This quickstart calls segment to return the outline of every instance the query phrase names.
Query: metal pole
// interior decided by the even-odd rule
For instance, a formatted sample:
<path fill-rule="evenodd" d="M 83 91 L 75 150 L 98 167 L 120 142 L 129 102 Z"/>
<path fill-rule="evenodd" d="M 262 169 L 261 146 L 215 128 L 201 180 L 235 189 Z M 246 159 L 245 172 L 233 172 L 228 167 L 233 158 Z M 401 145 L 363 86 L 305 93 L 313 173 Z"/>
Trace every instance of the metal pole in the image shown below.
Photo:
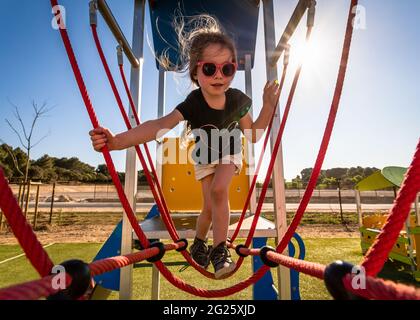
<path fill-rule="evenodd" d="M 269 64 L 273 67 L 278 61 L 282 53 L 287 47 L 288 42 L 291 37 L 295 31 L 298 25 L 309 6 L 311 0 L 300 0 L 295 9 L 283 33 L 277 46 L 270 56 Z"/>
<path fill-rule="evenodd" d="M 111 11 L 107 4 L 105 0 L 97 0 L 98 8 L 105 21 L 119 44 L 121 44 L 126 55 L 131 64 L 135 68 L 140 68 L 140 59 L 144 56 L 139 56 L 134 44 L 132 49 L 129 44 Z M 139 11 L 137 12 L 144 16 L 144 12 Z M 145 0 L 138 0 L 143 3 L 143 8 Z M 143 31 L 143 24 L 141 27 L 141 31 Z"/>
<path fill-rule="evenodd" d="M 56 182 L 54 182 L 53 185 L 51 201 L 50 211 L 49 222 L 50 226 L 52 224 L 52 220 L 53 212 L 54 202 L 55 192 Z"/>
<path fill-rule="evenodd" d="M 252 87 L 252 58 L 250 54 L 245 54 L 245 83 L 246 93 L 251 99 L 253 98 Z M 248 151 L 246 156 L 248 165 L 249 175 L 249 184 L 251 184 L 253 176 L 255 172 L 255 154 L 254 145 L 250 141 L 246 140 L 245 143 L 247 143 L 247 149 Z M 251 198 L 250 205 L 250 212 L 254 214 L 256 209 L 256 193 L 254 188 Z M 252 105 L 249 111 L 253 118 L 253 109 Z"/>
<path fill-rule="evenodd" d="M 144 25 L 145 7 L 145 0 L 135 0 L 134 5 L 133 32 L 133 51 L 139 62 L 139 68 L 131 67 L 130 90 L 138 113 L 140 104 L 142 82 L 143 50 Z M 138 173 L 135 149 L 132 147 L 127 150 L 126 157 L 125 192 L 133 211 L 136 212 L 137 177 Z M 121 269 L 120 278 L 120 291 L 119 298 L 122 300 L 128 300 L 132 298 L 132 272 L 133 268 L 132 265 Z M 121 249 L 121 255 L 132 253 L 132 227 L 125 213 L 123 216 L 122 234 Z M 131 108 L 129 108 L 129 116 L 132 126 L 135 128 L 136 124 Z"/>
<path fill-rule="evenodd" d="M 165 114 L 165 104 L 166 82 L 166 76 L 165 71 L 160 65 L 159 69 L 158 92 L 158 112 L 157 117 L 159 118 L 164 116 Z M 160 184 L 162 183 L 162 168 L 161 164 L 163 159 L 162 158 L 163 154 L 162 153 L 162 145 L 157 143 L 156 148 L 156 155 L 157 153 L 155 168 L 157 168 L 157 177 Z"/>
<path fill-rule="evenodd" d="M 275 220 L 275 223 L 277 231 L 277 237 L 276 242 L 278 243 L 285 233 L 287 229 L 285 193 L 284 183 L 283 162 L 282 145 L 280 144 L 279 150 L 277 155 L 272 177 L 273 185 L 273 193 Z M 264 22 L 265 49 L 266 51 L 266 66 L 267 80 L 272 81 L 278 78 L 277 69 L 277 65 L 271 65 L 269 62 L 274 53 L 275 39 L 274 9 L 272 0 L 263 0 Z M 290 300 L 291 298 L 290 274 L 289 269 L 279 266 L 277 270 L 278 279 L 279 299 L 284 300 Z M 276 113 L 273 122 L 271 134 L 270 138 L 271 150 L 273 149 L 281 120 L 279 107 L 277 107 Z M 287 247 L 283 253 L 284 254 L 288 255 Z"/>
<path fill-rule="evenodd" d="M 165 113 L 165 104 L 166 82 L 166 76 L 165 71 L 161 66 L 159 69 L 158 96 L 158 118 L 164 117 Z M 159 300 L 160 290 L 160 273 L 154 263 L 152 269 L 152 296 L 151 296 L 153 300 Z M 162 145 L 157 142 L 156 149 L 156 158 L 157 178 L 160 184 L 162 183 L 162 166 L 163 154 Z"/>

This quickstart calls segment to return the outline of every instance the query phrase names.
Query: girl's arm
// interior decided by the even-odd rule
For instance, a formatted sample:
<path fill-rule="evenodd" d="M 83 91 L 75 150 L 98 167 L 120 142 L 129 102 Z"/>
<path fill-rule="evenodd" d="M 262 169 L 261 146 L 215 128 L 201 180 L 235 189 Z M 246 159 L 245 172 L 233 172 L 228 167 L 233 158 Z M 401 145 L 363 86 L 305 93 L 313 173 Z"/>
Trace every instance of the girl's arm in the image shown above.
<path fill-rule="evenodd" d="M 176 126 L 180 121 L 184 120 L 182 115 L 178 110 L 174 109 L 171 113 L 161 118 L 147 121 L 132 129 L 114 136 L 108 129 L 100 127 L 91 131 L 90 132 L 92 143 L 95 150 L 100 151 L 106 144 L 110 150 L 122 150 L 136 145 L 143 144 L 147 142 L 158 138 Z"/>
<path fill-rule="evenodd" d="M 274 112 L 274 108 L 276 108 L 277 104 L 280 94 L 279 87 L 278 83 L 274 81 L 275 82 L 267 83 L 264 89 L 263 100 L 263 106 L 257 119 L 254 123 L 249 113 L 240 119 L 239 124 L 242 131 L 247 139 L 253 143 L 257 143 L 262 136 L 270 121 L 272 113 Z"/>

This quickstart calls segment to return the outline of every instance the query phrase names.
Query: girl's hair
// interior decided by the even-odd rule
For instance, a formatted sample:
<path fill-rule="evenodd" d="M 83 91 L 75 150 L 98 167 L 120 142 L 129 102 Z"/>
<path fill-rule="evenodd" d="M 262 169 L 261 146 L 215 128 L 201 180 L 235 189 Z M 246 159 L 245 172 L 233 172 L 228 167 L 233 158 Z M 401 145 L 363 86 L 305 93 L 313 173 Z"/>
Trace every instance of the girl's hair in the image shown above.
<path fill-rule="evenodd" d="M 200 60 L 205 49 L 212 44 L 217 44 L 230 50 L 232 54 L 233 62 L 237 62 L 237 54 L 234 42 L 230 37 L 225 34 L 216 18 L 206 14 L 194 16 L 185 17 L 179 14 L 173 19 L 173 26 L 177 36 L 178 42 L 179 57 L 176 64 L 170 63 L 168 56 L 167 51 L 163 53 L 159 59 L 160 64 L 167 70 L 178 72 L 188 72 L 191 80 L 196 86 L 200 86 L 195 78 L 197 71 L 197 64 Z"/>
<path fill-rule="evenodd" d="M 164 51 L 158 59 L 159 62 L 164 69 L 177 72 L 188 72 L 191 81 L 199 88 L 199 83 L 195 78 L 197 71 L 197 64 L 202 57 L 204 51 L 210 44 L 217 44 L 230 50 L 232 54 L 232 62 L 237 62 L 237 53 L 235 45 L 232 39 L 225 34 L 216 18 L 206 14 L 194 16 L 185 17 L 181 14 L 177 14 L 173 21 L 173 26 L 177 36 L 178 42 L 178 51 L 179 55 L 177 63 L 174 64 L 170 62 L 167 51 Z M 180 140 L 180 147 L 186 150 L 192 137 L 190 124 L 185 120 Z"/>

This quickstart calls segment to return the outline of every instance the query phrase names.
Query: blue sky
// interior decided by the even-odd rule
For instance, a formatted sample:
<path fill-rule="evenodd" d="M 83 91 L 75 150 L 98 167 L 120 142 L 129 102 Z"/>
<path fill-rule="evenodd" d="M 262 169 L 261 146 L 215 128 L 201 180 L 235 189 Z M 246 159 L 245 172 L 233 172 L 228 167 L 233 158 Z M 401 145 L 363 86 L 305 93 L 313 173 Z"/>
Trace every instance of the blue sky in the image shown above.
<path fill-rule="evenodd" d="M 420 136 L 420 95 L 419 91 L 420 55 L 419 19 L 420 1 L 414 0 L 398 1 L 394 0 L 374 1 L 361 0 L 360 4 L 366 9 L 366 29 L 355 31 L 347 75 L 340 107 L 324 167 L 374 166 L 379 168 L 389 165 L 408 166 Z M 56 106 L 47 118 L 42 119 L 36 131 L 37 138 L 49 132 L 49 136 L 32 151 L 34 160 L 46 153 L 56 157 L 76 157 L 94 166 L 104 162 L 102 156 L 91 148 L 88 132 L 91 126 L 58 32 L 51 27 L 52 14 L 49 0 L 0 0 L 0 38 L 3 46 L 0 52 L 0 138 L 13 146 L 19 146 L 18 139 L 7 126 L 4 119 L 14 120 L 9 100 L 20 106 L 23 115 L 28 121 L 31 117 L 31 99 L 41 103 L 46 100 L 50 106 Z M 311 54 L 304 67 L 283 139 L 283 147 L 285 178 L 289 180 L 299 174 L 301 169 L 313 166 L 325 126 L 336 80 L 349 2 L 342 0 L 319 0 Z M 66 7 L 68 31 L 100 123 L 116 133 L 124 131 L 124 125 L 102 67 L 91 36 L 88 18 L 88 0 L 63 0 L 59 2 Z M 157 91 L 158 75 L 149 45 L 145 42 L 145 59 L 141 116 L 143 121 L 157 117 Z M 254 117 L 259 113 L 262 101 L 262 89 L 265 82 L 263 27 L 260 22 L 256 50 L 256 61 L 253 73 Z M 167 74 L 166 112 L 171 111 L 191 90 L 183 75 Z M 116 41 L 100 18 L 99 29 L 105 52 L 125 103 L 127 102 L 119 76 L 115 52 Z M 109 5 L 127 37 L 131 41 L 133 0 L 108 0 Z M 276 36 L 279 38 L 298 0 L 275 0 L 276 24 Z M 291 81 L 305 30 L 305 23 L 301 24 L 291 42 L 293 49 L 289 76 L 281 101 L 283 108 Z M 125 164 L 125 152 L 112 152 L 118 169 L 122 171 Z M 239 71 L 232 86 L 244 90 L 244 75 Z M 150 38 L 150 18 L 146 13 L 146 31 Z M 258 156 L 261 147 L 258 143 L 255 150 Z M 151 151 L 156 149 L 150 144 Z"/>

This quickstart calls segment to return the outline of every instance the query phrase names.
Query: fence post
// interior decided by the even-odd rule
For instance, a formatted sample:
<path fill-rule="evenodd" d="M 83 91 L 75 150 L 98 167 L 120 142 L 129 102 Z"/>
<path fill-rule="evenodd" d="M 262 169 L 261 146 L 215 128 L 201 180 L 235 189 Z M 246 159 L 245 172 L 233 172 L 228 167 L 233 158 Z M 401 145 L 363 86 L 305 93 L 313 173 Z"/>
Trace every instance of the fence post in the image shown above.
<path fill-rule="evenodd" d="M 337 179 L 338 189 L 339 202 L 340 208 L 340 213 L 342 224 L 346 224 L 345 223 L 343 215 L 342 205 L 341 190 L 341 183 L 340 185 L 341 179 Z"/>
<path fill-rule="evenodd" d="M 21 194 L 20 197 L 20 207 L 23 209 L 25 195 L 26 189 L 26 183 L 22 182 L 19 182 L 22 188 Z"/>
<path fill-rule="evenodd" d="M 27 183 L 27 190 L 26 199 L 25 208 L 25 212 L 24 214 L 26 219 L 27 215 L 29 202 L 30 193 L 31 181 L 30 179 Z"/>
<path fill-rule="evenodd" d="M 53 185 L 51 201 L 50 212 L 49 221 L 49 225 L 53 224 L 52 223 L 53 210 L 54 202 L 55 192 L 56 182 L 54 182 Z"/>
<path fill-rule="evenodd" d="M 34 230 L 36 229 L 37 221 L 38 208 L 39 200 L 39 195 L 40 185 L 37 185 L 37 187 L 35 203 L 34 215 L 33 226 Z"/>
<path fill-rule="evenodd" d="M 22 185 L 21 182 L 18 182 L 19 188 L 17 200 L 18 203 L 20 203 L 22 189 Z"/>

